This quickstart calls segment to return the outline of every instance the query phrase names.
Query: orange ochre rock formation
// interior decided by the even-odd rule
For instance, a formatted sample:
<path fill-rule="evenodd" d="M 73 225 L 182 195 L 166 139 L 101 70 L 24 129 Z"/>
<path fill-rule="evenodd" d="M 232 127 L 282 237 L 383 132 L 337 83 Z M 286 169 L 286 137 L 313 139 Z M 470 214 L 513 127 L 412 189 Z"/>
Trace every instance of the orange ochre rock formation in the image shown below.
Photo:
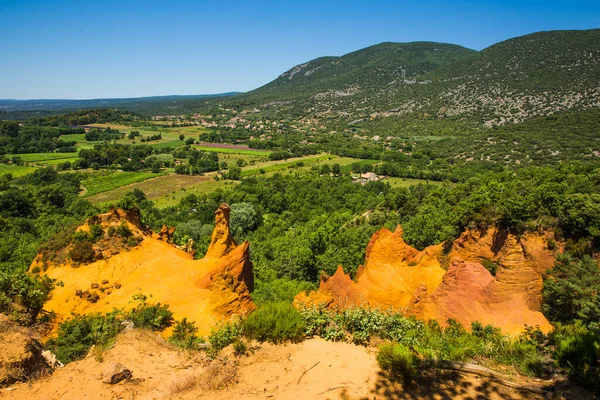
<path fill-rule="evenodd" d="M 115 308 L 130 308 L 134 306 L 132 299 L 134 295 L 141 293 L 152 297 L 147 301 L 169 305 L 175 319 L 186 317 L 196 322 L 200 334 L 205 335 L 218 323 L 235 315 L 241 315 L 256 309 L 249 292 L 254 288 L 252 264 L 249 259 L 249 246 L 247 242 L 237 245 L 229 231 L 229 207 L 223 203 L 216 212 L 216 225 L 212 234 L 210 247 L 202 260 L 194 260 L 192 255 L 169 244 L 164 231 L 160 236 L 148 230 L 140 223 L 138 213 L 115 210 L 98 216 L 78 229 L 88 232 L 90 223 L 99 224 L 105 229 L 125 224 L 138 237 L 139 243 L 133 247 L 117 248 L 102 243 L 110 242 L 106 233 L 100 241 L 101 245 L 96 245 L 96 261 L 73 268 L 70 261 L 48 265 L 45 274 L 61 283 L 53 291 L 43 309 L 57 313 L 59 320 L 69 317 L 71 313 L 84 314 L 96 312 L 108 312 Z M 43 264 L 41 255 L 35 260 L 31 267 Z"/>
<path fill-rule="evenodd" d="M 385 228 L 374 234 L 367 248 L 364 267 L 360 265 L 354 282 L 339 266 L 333 277 L 323 275 L 318 292 L 300 293 L 294 303 L 309 305 L 322 304 L 326 306 L 344 308 L 364 304 L 383 309 L 399 309 L 422 320 L 435 319 L 443 325 L 451 318 L 456 320 L 468 328 L 475 321 L 500 327 L 504 333 L 514 334 L 522 332 L 526 325 L 539 326 L 542 331 L 547 332 L 553 328 L 540 311 L 541 305 L 542 275 L 554 264 L 554 255 L 546 246 L 548 236 L 544 233 L 528 234 L 518 237 L 503 230 L 491 228 L 485 232 L 466 231 L 454 243 L 449 253 L 444 253 L 442 245 L 430 246 L 421 252 L 404 243 L 402 229 L 400 225 L 393 233 Z M 482 264 L 487 262 L 498 266 L 494 277 Z M 448 265 L 448 269 L 443 269 L 442 264 Z"/>

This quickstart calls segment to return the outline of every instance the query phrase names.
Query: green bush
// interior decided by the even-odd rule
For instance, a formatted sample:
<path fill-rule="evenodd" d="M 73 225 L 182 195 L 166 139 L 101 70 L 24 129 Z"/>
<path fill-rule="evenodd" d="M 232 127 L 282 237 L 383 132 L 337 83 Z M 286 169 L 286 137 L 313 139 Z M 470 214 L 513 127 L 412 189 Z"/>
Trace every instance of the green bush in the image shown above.
<path fill-rule="evenodd" d="M 130 236 L 126 241 L 127 246 L 130 247 L 134 247 L 136 246 L 143 241 L 143 238 L 140 236 Z"/>
<path fill-rule="evenodd" d="M 349 308 L 341 311 L 331 310 L 321 307 L 305 307 L 300 310 L 305 326 L 305 332 L 307 336 L 320 336 L 326 339 L 335 341 L 344 340 L 349 337 L 356 344 L 366 344 L 374 337 L 400 342 L 408 346 L 414 346 L 424 327 L 423 323 L 413 318 L 407 318 L 391 310 L 386 312 L 366 306 Z"/>
<path fill-rule="evenodd" d="M 138 303 L 132 310 L 126 313 L 121 310 L 115 309 L 111 312 L 106 314 L 97 313 L 85 315 L 76 315 L 60 324 L 57 337 L 52 339 L 47 343 L 47 347 L 53 351 L 61 362 L 66 363 L 83 358 L 94 344 L 100 351 L 112 344 L 117 335 L 122 331 L 121 323 L 126 319 L 132 321 L 136 328 L 146 328 L 155 331 L 161 331 L 173 324 L 172 313 L 166 305 L 156 304 L 148 304 L 146 301 L 148 297 L 142 294 L 138 294 L 132 299 Z"/>
<path fill-rule="evenodd" d="M 551 335 L 551 338 L 556 347 L 554 355 L 559 365 L 567 370 L 570 378 L 583 384 L 600 392 L 600 330 L 587 327 L 578 320 L 577 322 L 571 325 L 558 325 Z"/>
<path fill-rule="evenodd" d="M 173 314 L 169 309 L 168 305 L 161 305 L 160 303 L 152 304 L 148 304 L 144 301 L 130 311 L 128 317 L 133 323 L 135 327 L 150 329 L 154 331 L 162 331 L 168 327 L 173 325 Z"/>
<path fill-rule="evenodd" d="M 75 243 L 69 253 L 69 257 L 76 263 L 85 263 L 94 261 L 95 257 L 95 253 L 91 243 L 87 241 L 79 243 Z"/>
<path fill-rule="evenodd" d="M 204 343 L 204 338 L 196 336 L 198 329 L 193 321 L 188 321 L 185 317 L 181 320 L 176 322 L 172 334 L 168 340 L 170 343 L 185 350 L 196 350 L 199 348 L 199 344 Z"/>
<path fill-rule="evenodd" d="M 25 325 L 28 325 L 35 322 L 37 317 L 54 286 L 54 281 L 46 276 L 42 277 L 34 276 L 18 270 L 12 271 L 4 271 L 0 270 L 0 313 L 11 314 L 16 317 L 19 322 Z"/>
<path fill-rule="evenodd" d="M 212 329 L 208 339 L 211 346 L 208 352 L 209 357 L 213 358 L 216 357 L 223 348 L 233 343 L 241 334 L 241 325 L 239 321 L 233 321 L 218 326 Z"/>
<path fill-rule="evenodd" d="M 73 234 L 72 238 L 74 243 L 81 243 L 90 241 L 90 236 L 87 232 L 83 231 L 77 231 Z"/>
<path fill-rule="evenodd" d="M 105 348 L 113 343 L 114 339 L 121 330 L 121 324 L 120 311 L 116 310 L 106 315 L 98 314 L 92 314 L 83 316 L 79 315 L 75 315 L 69 320 L 63 322 L 59 325 L 59 329 L 57 337 L 52 339 L 47 343 L 47 347 L 54 353 L 61 362 L 68 363 L 85 357 L 89 350 L 93 345 Z"/>
<path fill-rule="evenodd" d="M 491 359 L 503 364 L 513 366 L 520 372 L 527 375 L 542 376 L 546 368 L 545 354 L 548 338 L 538 329 L 529 327 L 524 334 L 516 338 L 501 334 L 500 330 L 489 325 L 485 327 L 476 321 L 472 325 L 472 332 L 468 332 L 456 320 L 448 320 L 446 327 L 442 328 L 438 322 L 433 320 L 426 323 L 390 310 L 386 312 L 366 307 L 351 308 L 339 311 L 318 307 L 306 307 L 299 310 L 304 322 L 306 336 L 319 336 L 329 340 L 348 340 L 358 344 L 366 344 L 374 337 L 396 343 L 412 349 L 426 358 L 436 360 L 466 361 L 481 357 Z"/>
<path fill-rule="evenodd" d="M 92 241 L 96 242 L 103 237 L 104 233 L 102 226 L 99 224 L 94 224 L 90 225 L 90 231 L 89 235 Z"/>
<path fill-rule="evenodd" d="M 239 338 L 234 341 L 233 345 L 234 349 L 234 354 L 237 356 L 242 356 L 246 354 L 247 350 L 247 345 L 245 341 Z"/>
<path fill-rule="evenodd" d="M 139 201 L 135 194 L 133 192 L 129 192 L 123 196 L 118 202 L 117 204 L 118 208 L 120 208 L 127 211 L 130 211 L 138 207 L 138 201 Z"/>
<path fill-rule="evenodd" d="M 40 245 L 38 249 L 38 253 L 42 253 L 45 260 L 51 259 L 50 260 L 54 259 L 56 253 L 62 250 L 68 246 L 73 239 L 76 227 L 74 226 L 70 226 L 52 235 L 48 240 Z"/>
<path fill-rule="evenodd" d="M 482 263 L 485 268 L 489 271 L 492 276 L 496 276 L 496 272 L 498 267 L 498 263 L 493 261 L 487 260 L 483 260 Z"/>
<path fill-rule="evenodd" d="M 122 221 L 120 225 L 118 225 L 115 231 L 116 234 L 122 238 L 129 238 L 133 234 L 131 230 L 125 221 Z"/>
<path fill-rule="evenodd" d="M 263 342 L 266 341 L 274 343 L 279 343 L 287 341 L 298 342 L 304 337 L 304 323 L 301 315 L 291 304 L 284 302 L 277 303 L 266 303 L 255 311 L 244 321 L 243 326 L 244 334 L 250 338 Z"/>
<path fill-rule="evenodd" d="M 409 348 L 401 344 L 387 343 L 380 346 L 376 359 L 380 368 L 389 374 L 392 379 L 401 381 L 404 386 L 408 386 L 414 383 L 420 373 L 420 360 Z"/>
<path fill-rule="evenodd" d="M 585 324 L 590 323 L 598 325 L 600 320 L 600 267 L 594 259 L 586 255 L 580 260 L 568 254 L 558 254 L 554 267 L 548 272 L 548 276 L 544 283 L 543 291 L 544 307 L 544 314 L 552 321 L 564 323 L 570 323 L 575 320 L 580 320 Z"/>

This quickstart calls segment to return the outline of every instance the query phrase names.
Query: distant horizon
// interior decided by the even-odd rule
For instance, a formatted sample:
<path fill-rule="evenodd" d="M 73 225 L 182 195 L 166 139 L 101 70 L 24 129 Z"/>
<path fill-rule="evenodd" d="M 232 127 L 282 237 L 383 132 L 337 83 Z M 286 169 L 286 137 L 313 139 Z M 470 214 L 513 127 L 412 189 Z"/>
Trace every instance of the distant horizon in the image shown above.
<path fill-rule="evenodd" d="M 220 97 L 229 94 L 233 95 L 245 93 L 240 91 L 227 91 L 229 92 L 215 93 L 207 93 L 185 94 L 172 94 L 158 95 L 144 96 L 122 97 L 109 97 L 87 98 L 29 98 L 25 99 L 7 98 L 0 98 L 0 101 L 13 101 L 17 102 L 36 101 L 87 101 L 110 100 L 130 100 L 167 97 L 196 97 L 200 96 L 205 97 Z"/>
<path fill-rule="evenodd" d="M 569 2 L 532 0 L 524 3 L 516 0 L 480 2 L 465 0 L 452 3 L 434 0 L 425 5 L 391 0 L 306 1 L 301 4 L 265 0 L 250 4 L 241 0 L 232 0 L 225 4 L 207 1 L 174 0 L 168 4 L 153 0 L 125 3 L 109 0 L 100 4 L 65 0 L 0 0 L 0 52 L 6 56 L 0 62 L 0 99 L 17 101 L 38 100 L 80 100 L 119 99 L 247 92 L 266 84 L 293 66 L 324 56 L 339 56 L 383 42 L 402 43 L 420 41 L 454 44 L 479 51 L 502 41 L 542 31 L 599 29 L 600 3 L 576 0 Z"/>

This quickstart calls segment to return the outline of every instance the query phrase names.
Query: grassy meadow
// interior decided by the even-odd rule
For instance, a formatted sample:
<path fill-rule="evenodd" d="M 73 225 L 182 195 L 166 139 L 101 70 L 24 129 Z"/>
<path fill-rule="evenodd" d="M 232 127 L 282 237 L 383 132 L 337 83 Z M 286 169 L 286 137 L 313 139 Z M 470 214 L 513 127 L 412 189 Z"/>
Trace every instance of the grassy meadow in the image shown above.
<path fill-rule="evenodd" d="M 147 172 L 129 172 L 115 171 L 111 173 L 95 175 L 82 181 L 82 185 L 84 188 L 83 196 L 87 197 L 95 195 L 99 193 L 105 192 L 120 188 L 131 184 L 160 176 L 159 174 Z"/>

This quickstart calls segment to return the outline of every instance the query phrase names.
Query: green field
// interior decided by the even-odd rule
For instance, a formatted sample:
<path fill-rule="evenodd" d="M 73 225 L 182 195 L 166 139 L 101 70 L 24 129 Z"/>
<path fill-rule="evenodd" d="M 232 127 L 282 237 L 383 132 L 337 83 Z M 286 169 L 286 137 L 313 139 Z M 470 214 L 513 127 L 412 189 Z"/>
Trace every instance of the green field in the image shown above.
<path fill-rule="evenodd" d="M 63 163 L 67 161 L 71 163 L 79 159 L 77 157 L 73 157 L 71 158 L 67 158 L 55 159 L 43 161 L 38 161 L 35 163 L 39 164 L 56 166 L 55 165 Z"/>
<path fill-rule="evenodd" d="M 292 161 L 282 162 L 280 161 L 275 164 L 269 165 L 265 165 L 269 163 L 251 168 L 242 170 L 242 177 L 246 177 L 251 176 L 258 175 L 264 172 L 265 174 L 272 173 L 296 167 L 303 168 L 319 163 L 319 162 L 336 158 L 335 156 L 327 155 L 322 155 L 318 156 L 315 156 L 299 158 Z"/>
<path fill-rule="evenodd" d="M 115 172 L 110 174 L 95 176 L 82 181 L 82 185 L 85 189 L 83 196 L 89 196 L 119 188 L 123 186 L 160 176 L 161 175 L 148 172 Z"/>
<path fill-rule="evenodd" d="M 214 177 L 217 173 L 210 173 L 203 176 L 169 174 L 165 175 L 154 175 L 149 179 L 128 184 L 106 191 L 100 192 L 86 198 L 93 203 L 107 203 L 117 201 L 127 193 L 135 189 L 141 190 L 145 193 L 147 198 L 156 202 L 156 207 L 164 207 L 177 204 L 181 198 L 190 193 L 200 194 L 211 192 L 219 188 L 223 188 L 237 183 L 230 181 L 215 181 Z"/>
<path fill-rule="evenodd" d="M 160 133 L 163 139 L 142 143 L 141 138 L 129 139 L 126 137 L 115 142 L 119 144 L 146 144 L 158 147 L 177 147 L 184 144 L 185 139 L 191 138 L 198 139 L 200 133 L 205 132 L 205 128 L 197 126 L 187 127 L 173 127 L 147 126 L 135 127 L 123 125 L 107 123 L 101 124 L 91 124 L 92 127 L 105 128 L 109 127 L 113 129 L 117 129 L 121 132 L 127 134 L 133 131 L 138 131 L 143 136 L 151 136 Z M 184 135 L 184 140 L 180 142 L 179 137 L 180 135 Z M 94 142 L 86 142 L 89 143 L 96 143 Z"/>
<path fill-rule="evenodd" d="M 13 156 L 17 156 L 21 158 L 25 162 L 41 162 L 53 160 L 74 159 L 78 158 L 76 153 L 29 153 L 27 154 L 16 154 L 6 156 L 12 158 Z"/>
<path fill-rule="evenodd" d="M 223 148 L 219 148 L 204 146 L 194 146 L 195 148 L 200 150 L 228 154 L 237 154 L 250 155 L 267 156 L 272 153 L 270 151 L 250 149 L 237 149 Z"/>
<path fill-rule="evenodd" d="M 162 208 L 177 205 L 183 197 L 192 193 L 197 195 L 209 193 L 216 191 L 218 189 L 225 189 L 237 184 L 237 182 L 224 180 L 216 181 L 211 177 L 211 179 L 195 184 L 190 185 L 162 196 L 153 199 L 157 208 Z"/>
<path fill-rule="evenodd" d="M 266 156 L 256 155 L 255 154 L 249 155 L 244 154 L 221 153 L 219 156 L 219 162 L 224 161 L 228 163 L 233 163 L 239 160 L 243 160 L 248 166 L 269 161 Z"/>
<path fill-rule="evenodd" d="M 83 143 L 93 143 L 91 142 L 87 142 L 85 139 L 85 134 L 68 134 L 60 136 L 60 140 L 67 142 L 70 141 L 74 141 L 78 143 L 76 144 Z"/>
<path fill-rule="evenodd" d="M 154 142 L 140 143 L 143 144 L 149 144 L 157 148 L 174 148 L 185 145 L 184 141 L 178 140 L 180 139 L 176 139 L 174 140 L 164 141 Z"/>
<path fill-rule="evenodd" d="M 437 185 L 448 184 L 455 185 L 449 182 L 444 182 L 428 180 L 418 179 L 403 178 L 395 177 L 390 177 L 383 181 L 388 182 L 391 186 L 395 188 L 402 187 L 406 187 L 413 186 L 421 184 L 426 184 Z"/>
<path fill-rule="evenodd" d="M 0 175 L 7 174 L 12 174 L 13 177 L 19 177 L 27 174 L 32 172 L 37 168 L 33 167 L 20 166 L 14 165 L 0 164 Z"/>

